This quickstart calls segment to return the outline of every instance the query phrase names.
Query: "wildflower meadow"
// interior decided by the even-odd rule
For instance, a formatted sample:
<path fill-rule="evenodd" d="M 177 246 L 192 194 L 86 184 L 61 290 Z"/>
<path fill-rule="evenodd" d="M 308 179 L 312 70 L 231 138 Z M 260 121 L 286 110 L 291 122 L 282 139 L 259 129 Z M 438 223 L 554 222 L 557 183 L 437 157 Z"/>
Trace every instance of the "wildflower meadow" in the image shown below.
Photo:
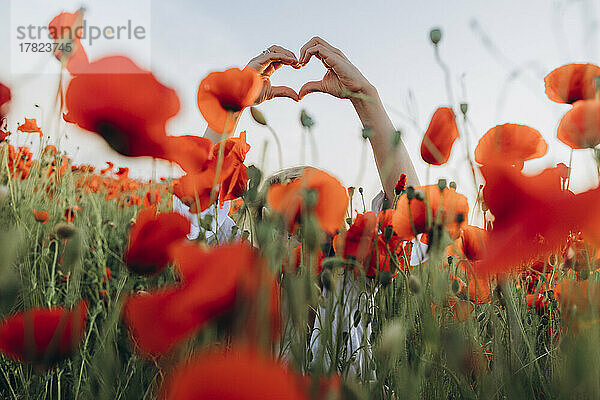
<path fill-rule="evenodd" d="M 108 159 L 104 168 L 75 163 L 56 143 L 47 142 L 46 129 L 34 117 L 9 115 L 12 81 L 0 85 L 0 399 L 181 399 L 597 399 L 600 389 L 600 186 L 573 193 L 569 158 L 534 175 L 522 172 L 526 162 L 546 156 L 549 145 L 534 127 L 506 122 L 476 133 L 469 130 L 469 104 L 446 104 L 444 91 L 421 138 L 420 157 L 432 168 L 446 164 L 454 148 L 467 145 L 468 180 L 453 177 L 415 184 L 410 171 L 397 168 L 392 155 L 401 150 L 403 133 L 363 120 L 364 129 L 355 133 L 389 156 L 376 159 L 383 189 L 379 206 L 372 208 L 361 187 L 345 187 L 335 172 L 302 165 L 270 175 L 245 160 L 252 149 L 236 122 L 243 111 L 269 130 L 280 157 L 285 142 L 271 127 L 259 103 L 278 97 L 300 98 L 314 91 L 326 91 L 365 109 L 373 107 L 375 92 L 343 79 L 350 61 L 321 38 L 312 38 L 298 59 L 274 47 L 262 53 L 263 59 L 281 53 L 273 63 L 214 71 L 202 79 L 197 91 L 197 108 L 207 122 L 211 136 L 172 135 L 165 126 L 182 108 L 177 92 L 125 54 L 92 59 L 77 36 L 65 35 L 82 22 L 83 10 L 71 10 L 48 18 L 48 27 L 57 47 L 51 56 L 63 69 L 55 100 L 61 124 L 71 124 L 105 140 L 116 154 L 167 161 L 184 172 L 180 177 L 131 178 L 130 171 Z M 555 135 L 574 152 L 584 152 L 600 167 L 600 67 L 589 63 L 558 64 L 544 79 L 546 101 L 566 104 Z M 269 83 L 270 74 L 283 64 L 301 69 L 313 56 L 328 67 L 323 81 L 308 84 L 298 93 Z M 424 44 L 436 51 L 445 44 L 442 30 L 433 28 Z M 307 110 L 296 119 L 309 136 L 315 122 Z M 468 149 L 468 134 L 480 138 L 475 149 Z M 470 200 L 463 192 L 478 194 Z"/>

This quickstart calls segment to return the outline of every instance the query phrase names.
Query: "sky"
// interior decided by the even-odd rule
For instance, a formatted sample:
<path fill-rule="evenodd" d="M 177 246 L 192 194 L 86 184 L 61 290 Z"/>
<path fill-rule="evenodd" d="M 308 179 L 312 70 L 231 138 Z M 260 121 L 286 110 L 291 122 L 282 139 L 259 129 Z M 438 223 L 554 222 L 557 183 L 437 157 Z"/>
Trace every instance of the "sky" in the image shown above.
<path fill-rule="evenodd" d="M 130 20 L 146 29 L 145 40 L 98 40 L 85 48 L 91 60 L 108 55 L 125 53 L 141 66 L 152 70 L 162 83 L 177 90 L 182 110 L 166 126 L 170 135 L 203 134 L 206 124 L 196 106 L 197 85 L 209 72 L 242 66 L 273 43 L 298 53 L 304 43 L 318 35 L 343 51 L 377 89 L 395 126 L 403 132 L 403 138 L 422 183 L 435 183 L 439 177 L 457 181 L 459 190 L 474 200 L 474 188 L 465 156 L 467 148 L 474 149 L 480 137 L 493 126 L 507 122 L 525 124 L 539 130 L 550 146 L 546 157 L 526 163 L 525 171 L 532 173 L 569 159 L 570 149 L 556 139 L 556 129 L 561 117 L 570 107 L 550 102 L 545 95 L 543 77 L 555 67 L 571 62 L 598 62 L 598 21 L 600 5 L 594 1 L 534 0 L 485 1 L 481 0 L 363 1 L 282 1 L 270 3 L 245 1 L 160 1 L 148 0 L 120 2 L 116 0 L 90 1 L 0 0 L 11 11 L 0 16 L 0 54 L 10 55 L 0 65 L 0 81 L 12 87 L 14 97 L 9 116 L 9 127 L 13 129 L 26 117 L 36 117 L 51 142 L 67 152 L 75 162 L 103 166 L 106 160 L 130 168 L 132 177 L 149 178 L 154 173 L 152 160 L 120 157 L 98 137 L 58 121 L 55 104 L 59 65 L 50 55 L 20 53 L 16 37 L 18 25 L 46 24 L 60 12 L 86 7 L 86 21 L 93 26 L 117 25 Z M 368 200 L 381 189 L 370 147 L 361 137 L 361 124 L 350 103 L 324 94 L 311 94 L 298 103 L 288 99 L 271 100 L 258 106 L 282 141 L 284 167 L 306 164 L 322 168 L 340 179 L 345 186 L 363 186 Z M 435 26 L 444 32 L 439 53 L 451 72 L 452 95 L 457 115 L 459 102 L 468 103 L 468 130 L 461 126 L 461 138 L 456 142 L 448 165 L 429 168 L 420 158 L 420 140 L 436 107 L 450 105 L 442 70 L 435 60 L 428 32 Z M 279 168 L 275 144 L 268 130 L 253 121 L 246 110 L 237 130 L 246 130 L 251 149 L 246 164 L 256 164 L 268 175 Z M 305 81 L 321 79 L 326 69 L 314 58 L 301 71 L 283 67 L 272 78 L 273 84 L 284 84 L 298 90 Z M 572 190 L 582 191 L 598 183 L 591 152 L 580 150 L 574 152 Z M 305 109 L 317 123 L 312 131 L 319 151 L 317 160 L 307 145 L 304 161 L 301 156 L 302 141 L 306 134 L 299 122 L 300 110 Z M 156 172 L 162 176 L 179 173 L 162 163 Z"/>

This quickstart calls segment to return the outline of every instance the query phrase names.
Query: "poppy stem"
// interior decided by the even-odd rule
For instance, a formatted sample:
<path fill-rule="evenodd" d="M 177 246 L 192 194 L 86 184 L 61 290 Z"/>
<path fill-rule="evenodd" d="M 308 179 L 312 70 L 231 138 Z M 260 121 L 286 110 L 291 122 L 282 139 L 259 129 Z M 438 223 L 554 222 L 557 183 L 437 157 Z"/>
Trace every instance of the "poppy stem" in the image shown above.
<path fill-rule="evenodd" d="M 283 169 L 282 152 L 282 148 L 278 136 L 274 130 L 270 125 L 267 125 L 267 127 L 271 133 L 275 140 L 278 152 L 279 165 L 279 169 Z"/>

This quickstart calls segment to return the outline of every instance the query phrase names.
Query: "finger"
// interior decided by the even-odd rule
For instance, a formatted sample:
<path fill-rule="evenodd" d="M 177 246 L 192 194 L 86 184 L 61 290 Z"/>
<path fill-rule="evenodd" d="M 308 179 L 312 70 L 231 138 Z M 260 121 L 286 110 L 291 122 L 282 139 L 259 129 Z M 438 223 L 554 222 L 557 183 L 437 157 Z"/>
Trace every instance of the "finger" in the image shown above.
<path fill-rule="evenodd" d="M 344 57 L 346 56 L 340 50 L 333 46 L 323 39 L 317 36 L 316 36 L 311 39 L 301 48 L 300 55 L 300 61 L 305 58 L 306 51 L 310 48 L 316 45 L 321 45 L 328 49 L 332 52 Z"/>
<path fill-rule="evenodd" d="M 268 52 L 257 56 L 250 61 L 247 66 L 252 68 L 262 73 L 271 63 L 276 62 L 287 65 L 296 65 L 298 62 L 296 58 L 285 55 L 280 53 L 272 52 Z"/>
<path fill-rule="evenodd" d="M 291 51 L 287 49 L 277 45 L 273 45 L 269 47 L 269 51 L 285 55 L 292 58 L 297 59 L 296 55 Z"/>
<path fill-rule="evenodd" d="M 272 86 L 271 91 L 272 96 L 275 97 L 286 97 L 294 100 L 295 101 L 299 101 L 299 95 L 292 89 L 288 87 L 284 86 Z"/>
<path fill-rule="evenodd" d="M 302 99 L 305 95 L 316 92 L 324 92 L 324 86 L 323 81 L 310 81 L 312 82 L 308 82 L 303 85 L 299 92 L 299 99 Z"/>
<path fill-rule="evenodd" d="M 305 66 L 313 55 L 320 59 L 327 68 L 335 68 L 340 60 L 339 55 L 333 52 L 321 44 L 318 44 L 306 50 L 303 58 L 301 58 L 300 63 Z"/>

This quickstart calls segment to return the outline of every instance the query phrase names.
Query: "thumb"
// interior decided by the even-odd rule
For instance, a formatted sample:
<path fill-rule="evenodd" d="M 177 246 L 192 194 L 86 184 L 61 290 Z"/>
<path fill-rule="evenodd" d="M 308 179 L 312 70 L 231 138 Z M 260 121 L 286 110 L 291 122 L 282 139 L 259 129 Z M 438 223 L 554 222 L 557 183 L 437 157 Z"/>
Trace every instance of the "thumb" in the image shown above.
<path fill-rule="evenodd" d="M 319 92 L 324 92 L 324 86 L 323 81 L 310 81 L 312 82 L 308 82 L 303 85 L 299 92 L 299 98 L 301 99 L 306 95 L 310 93 Z"/>
<path fill-rule="evenodd" d="M 299 101 L 299 95 L 292 89 L 286 86 L 272 86 L 271 91 L 272 97 L 287 97 L 292 99 L 295 101 Z"/>

